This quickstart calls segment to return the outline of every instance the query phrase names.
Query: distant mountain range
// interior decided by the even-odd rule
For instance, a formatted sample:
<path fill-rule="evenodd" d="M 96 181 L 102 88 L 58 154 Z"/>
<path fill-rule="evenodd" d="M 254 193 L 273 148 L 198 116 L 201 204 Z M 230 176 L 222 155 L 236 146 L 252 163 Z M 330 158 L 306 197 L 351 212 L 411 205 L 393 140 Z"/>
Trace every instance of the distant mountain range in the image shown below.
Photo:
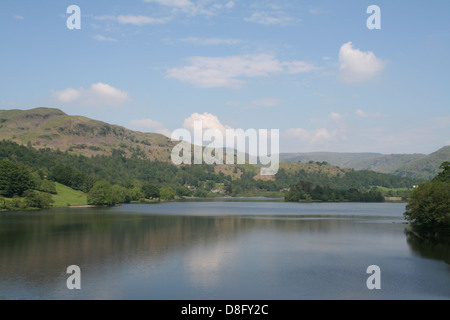
<path fill-rule="evenodd" d="M 393 154 L 387 155 L 376 153 L 340 153 L 326 152 L 304 153 L 286 153 L 280 154 L 280 161 L 296 161 L 307 162 L 311 161 L 318 162 L 327 162 L 332 165 L 338 166 L 344 168 L 352 168 L 356 170 L 371 170 L 377 172 L 393 174 L 405 177 L 427 180 L 431 179 L 437 174 L 440 164 L 445 161 L 450 161 L 450 146 L 446 146 L 428 155 L 422 154 Z"/>
<path fill-rule="evenodd" d="M 120 126 L 114 125 L 80 116 L 71 116 L 58 109 L 46 108 L 37 108 L 29 110 L 0 110 L 0 139 L 10 140 L 19 144 L 32 146 L 37 149 L 42 148 L 49 148 L 78 154 L 89 155 L 103 154 L 108 156 L 114 152 L 120 152 L 128 157 L 135 156 L 151 160 L 170 161 L 170 154 L 176 142 L 161 134 L 137 132 Z M 305 153 L 286 153 L 280 154 L 280 161 L 285 162 L 327 162 L 331 165 L 358 170 L 370 170 L 383 173 L 388 173 L 411 178 L 428 180 L 435 176 L 441 163 L 445 161 L 450 161 L 450 146 L 446 146 L 431 154 L 397 154 L 385 155 L 377 153 L 341 153 L 327 152 Z"/>

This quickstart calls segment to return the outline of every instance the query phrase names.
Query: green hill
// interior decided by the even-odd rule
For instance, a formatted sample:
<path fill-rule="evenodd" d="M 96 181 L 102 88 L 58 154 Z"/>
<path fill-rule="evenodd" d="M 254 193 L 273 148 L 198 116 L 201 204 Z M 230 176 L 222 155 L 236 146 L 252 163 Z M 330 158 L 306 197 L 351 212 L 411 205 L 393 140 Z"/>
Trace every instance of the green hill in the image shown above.
<path fill-rule="evenodd" d="M 53 207 L 81 206 L 87 205 L 87 199 L 86 194 L 80 191 L 75 190 L 56 182 L 56 190 L 57 194 L 51 196 L 54 200 Z"/>
<path fill-rule="evenodd" d="M 58 109 L 44 108 L 38 108 L 29 110 L 0 110 L 0 135 L 2 139 L 13 141 L 22 145 L 32 145 L 35 149 L 48 148 L 55 150 L 68 151 L 75 154 L 81 154 L 89 156 L 96 155 L 111 155 L 114 149 L 119 150 L 126 156 L 135 155 L 147 159 L 168 161 L 174 143 L 168 138 L 160 134 L 136 132 L 120 126 L 114 125 L 80 116 L 70 116 Z"/>

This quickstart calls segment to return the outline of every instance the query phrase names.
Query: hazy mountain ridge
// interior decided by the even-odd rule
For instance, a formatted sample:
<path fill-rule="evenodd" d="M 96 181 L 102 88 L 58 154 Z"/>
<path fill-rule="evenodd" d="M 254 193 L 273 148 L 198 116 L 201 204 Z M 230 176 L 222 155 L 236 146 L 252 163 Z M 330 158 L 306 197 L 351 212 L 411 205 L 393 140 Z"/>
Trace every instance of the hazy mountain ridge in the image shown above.
<path fill-rule="evenodd" d="M 285 153 L 280 155 L 280 161 L 298 161 L 307 162 L 311 161 L 328 162 L 329 164 L 338 166 L 344 168 L 352 168 L 356 170 L 371 170 L 376 172 L 393 174 L 405 177 L 428 180 L 432 178 L 437 174 L 440 164 L 445 161 L 450 161 L 450 146 L 446 146 L 428 155 L 422 154 L 394 154 L 386 155 L 374 153 L 339 153 L 327 152 L 305 153 L 294 153 L 296 154 Z"/>

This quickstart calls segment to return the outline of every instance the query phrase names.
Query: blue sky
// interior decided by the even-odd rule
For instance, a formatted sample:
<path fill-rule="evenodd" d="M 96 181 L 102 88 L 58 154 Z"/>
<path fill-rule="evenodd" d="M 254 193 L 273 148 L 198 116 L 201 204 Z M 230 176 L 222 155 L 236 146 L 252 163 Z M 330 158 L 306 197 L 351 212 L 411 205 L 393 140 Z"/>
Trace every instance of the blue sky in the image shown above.
<path fill-rule="evenodd" d="M 81 115 L 141 131 L 168 134 L 179 128 L 188 128 L 192 120 L 202 120 L 205 128 L 280 129 L 280 151 L 287 152 L 338 151 L 343 152 L 430 153 L 450 143 L 450 100 L 449 87 L 450 63 L 450 2 L 442 0 L 424 1 L 378 1 L 348 0 L 344 1 L 206 0 L 99 0 L 43 1 L 1 0 L 0 8 L 0 109 L 27 109 L 44 106 L 58 108 L 71 115 Z M 69 30 L 65 24 L 71 14 L 65 13 L 69 5 L 77 5 L 81 10 L 81 30 Z M 378 5 L 381 11 L 381 30 L 368 30 L 366 23 L 370 15 L 366 12 L 369 5 Z"/>

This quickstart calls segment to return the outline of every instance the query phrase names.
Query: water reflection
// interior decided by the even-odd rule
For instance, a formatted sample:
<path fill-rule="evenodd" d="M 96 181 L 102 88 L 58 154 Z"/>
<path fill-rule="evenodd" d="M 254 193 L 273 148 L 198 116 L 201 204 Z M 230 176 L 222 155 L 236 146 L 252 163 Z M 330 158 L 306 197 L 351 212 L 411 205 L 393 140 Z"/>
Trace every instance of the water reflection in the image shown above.
<path fill-rule="evenodd" d="M 78 208 L 52 210 L 28 213 L 6 213 L 0 215 L 0 298 L 133 299 L 277 299 L 390 297 L 448 297 L 448 271 L 444 274 L 431 260 L 416 258 L 412 260 L 410 250 L 443 251 L 448 248 L 448 241 L 441 245 L 431 242 L 426 250 L 415 234 L 405 236 L 402 216 L 403 208 L 396 205 L 363 206 L 358 204 L 348 204 L 335 206 L 295 205 L 288 203 L 200 203 L 171 203 L 163 205 L 132 205 L 109 209 Z M 383 268 L 384 289 L 382 293 L 369 292 L 365 286 L 367 265 L 378 264 Z M 69 292 L 65 286 L 67 265 L 78 264 L 82 271 L 82 292 Z M 415 281 L 404 282 L 405 276 Z M 448 250 L 445 257 L 448 262 Z"/>
<path fill-rule="evenodd" d="M 407 242 L 413 252 L 423 257 L 433 259 L 440 260 L 450 265 L 450 229 L 424 229 L 420 230 L 408 228 L 404 230 L 407 237 Z"/>

